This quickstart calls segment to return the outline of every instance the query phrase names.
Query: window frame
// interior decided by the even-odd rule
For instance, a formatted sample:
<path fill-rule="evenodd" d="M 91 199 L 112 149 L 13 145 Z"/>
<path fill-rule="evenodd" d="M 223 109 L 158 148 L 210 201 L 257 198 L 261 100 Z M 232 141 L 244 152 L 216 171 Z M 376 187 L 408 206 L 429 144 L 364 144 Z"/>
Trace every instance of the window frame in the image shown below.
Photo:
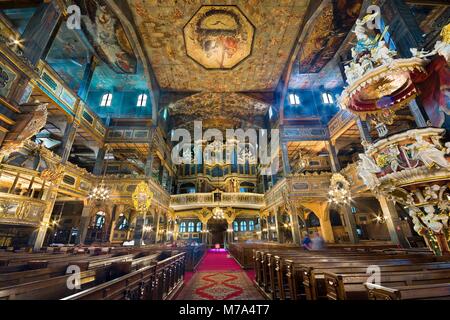
<path fill-rule="evenodd" d="M 148 97 L 148 95 L 144 93 L 143 93 L 138 96 L 138 100 L 136 106 L 136 107 L 143 108 L 147 107 Z"/>
<path fill-rule="evenodd" d="M 111 107 L 112 103 L 113 95 L 112 93 L 104 93 L 100 102 L 100 107 Z"/>

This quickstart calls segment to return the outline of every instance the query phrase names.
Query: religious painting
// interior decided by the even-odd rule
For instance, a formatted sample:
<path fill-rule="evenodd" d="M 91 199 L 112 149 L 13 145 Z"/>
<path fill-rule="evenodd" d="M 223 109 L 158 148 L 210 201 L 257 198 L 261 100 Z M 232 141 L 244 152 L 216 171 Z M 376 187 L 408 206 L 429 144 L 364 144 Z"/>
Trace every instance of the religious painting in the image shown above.
<path fill-rule="evenodd" d="M 323 9 L 321 15 L 320 14 L 309 28 L 308 35 L 303 44 L 299 55 L 299 65 L 300 73 L 317 73 L 321 71 L 334 56 L 358 18 L 362 7 L 363 0 L 333 0 Z"/>
<path fill-rule="evenodd" d="M 184 29 L 185 44 L 188 56 L 207 69 L 230 69 L 234 67 L 250 55 L 252 51 L 253 40 L 255 29 L 251 23 L 236 6 L 203 6 L 186 25 Z"/>
<path fill-rule="evenodd" d="M 135 74 L 137 69 L 137 58 L 127 37 L 124 29 L 117 15 L 109 8 L 104 0 L 76 0 L 75 3 L 81 8 L 82 16 L 82 28 L 84 33 L 88 39 L 90 44 L 103 61 L 115 72 L 121 74 Z"/>

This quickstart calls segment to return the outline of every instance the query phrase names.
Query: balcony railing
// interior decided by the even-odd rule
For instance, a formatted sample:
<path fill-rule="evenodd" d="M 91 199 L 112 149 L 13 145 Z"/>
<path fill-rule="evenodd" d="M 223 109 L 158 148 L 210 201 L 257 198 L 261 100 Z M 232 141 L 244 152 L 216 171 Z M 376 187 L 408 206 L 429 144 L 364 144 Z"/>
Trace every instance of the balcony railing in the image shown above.
<path fill-rule="evenodd" d="M 35 227 L 40 226 L 46 208 L 46 204 L 44 201 L 22 196 L 9 194 L 0 194 L 0 223 L 2 224 L 31 226 Z"/>
<path fill-rule="evenodd" d="M 192 209 L 208 207 L 210 208 L 218 206 L 223 207 L 228 207 L 252 209 L 259 210 L 265 206 L 264 196 L 263 194 L 247 193 L 221 193 L 221 197 L 215 197 L 214 193 L 197 193 L 195 194 L 184 194 L 171 196 L 171 208 L 178 211 Z"/>

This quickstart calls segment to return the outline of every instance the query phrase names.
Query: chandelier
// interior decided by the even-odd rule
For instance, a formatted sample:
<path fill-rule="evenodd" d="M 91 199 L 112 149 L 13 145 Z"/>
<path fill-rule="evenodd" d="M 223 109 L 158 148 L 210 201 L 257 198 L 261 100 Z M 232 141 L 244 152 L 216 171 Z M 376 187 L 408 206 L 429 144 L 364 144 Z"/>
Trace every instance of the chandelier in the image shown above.
<path fill-rule="evenodd" d="M 218 220 L 223 220 L 225 218 L 225 214 L 222 208 L 218 207 L 217 207 L 215 208 L 214 208 L 212 212 L 213 214 L 213 219 Z"/>
<path fill-rule="evenodd" d="M 108 166 L 109 160 L 109 156 L 107 156 L 106 159 L 106 163 L 104 167 L 104 170 L 101 182 L 91 190 L 88 196 L 89 201 L 90 200 L 99 201 L 105 201 L 109 199 L 110 197 L 111 190 L 106 186 L 105 181 L 106 173 Z M 111 151 L 110 145 L 106 145 L 106 154 Z"/>
<path fill-rule="evenodd" d="M 339 205 L 345 205 L 350 203 L 352 199 L 351 194 L 350 188 L 350 184 L 344 176 L 340 174 L 334 174 L 331 179 L 330 189 L 329 194 L 329 202 Z"/>
<path fill-rule="evenodd" d="M 106 187 L 106 186 L 103 180 L 102 181 L 98 186 L 97 186 L 92 189 L 89 194 L 88 199 L 90 200 L 101 201 L 105 201 L 109 199 L 110 197 L 110 189 Z"/>

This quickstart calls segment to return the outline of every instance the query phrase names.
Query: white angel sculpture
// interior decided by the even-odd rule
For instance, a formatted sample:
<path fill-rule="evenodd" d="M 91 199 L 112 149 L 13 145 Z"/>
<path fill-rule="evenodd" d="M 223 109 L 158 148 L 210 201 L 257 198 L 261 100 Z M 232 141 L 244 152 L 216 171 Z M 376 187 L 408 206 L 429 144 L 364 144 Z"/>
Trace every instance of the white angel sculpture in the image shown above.
<path fill-rule="evenodd" d="M 376 174 L 382 172 L 381 168 L 378 167 L 374 161 L 365 154 L 360 154 L 359 157 L 361 160 L 358 166 L 358 173 L 360 177 L 361 177 L 368 188 L 373 189 L 380 185 L 380 182 L 377 177 Z"/>
<path fill-rule="evenodd" d="M 438 149 L 435 145 L 424 140 L 422 136 L 418 134 L 415 135 L 416 142 L 411 146 L 406 148 L 413 151 L 412 154 L 412 158 L 415 160 L 420 160 L 424 165 L 430 169 L 436 165 L 443 168 L 450 168 L 450 164 L 445 157 L 445 152 Z"/>

